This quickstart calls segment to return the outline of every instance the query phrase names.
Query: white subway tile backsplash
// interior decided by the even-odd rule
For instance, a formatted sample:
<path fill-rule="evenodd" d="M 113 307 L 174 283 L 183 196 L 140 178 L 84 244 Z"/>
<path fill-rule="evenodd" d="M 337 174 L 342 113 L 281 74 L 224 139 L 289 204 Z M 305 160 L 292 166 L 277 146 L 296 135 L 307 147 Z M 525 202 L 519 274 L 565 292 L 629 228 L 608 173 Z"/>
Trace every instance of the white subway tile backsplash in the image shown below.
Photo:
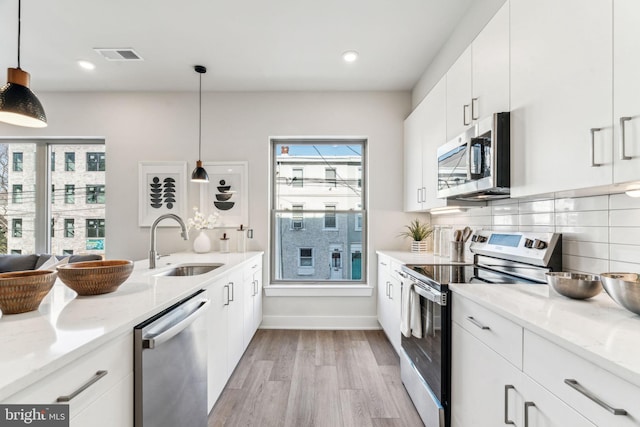
<path fill-rule="evenodd" d="M 625 210 L 614 210 L 610 211 L 610 221 L 609 225 L 612 227 L 632 227 L 640 225 L 640 209 L 627 209 Z"/>
<path fill-rule="evenodd" d="M 563 242 L 563 253 L 569 255 L 603 259 L 609 259 L 609 246 L 607 243 L 587 242 L 583 242 L 568 240 L 564 239 Z"/>
<path fill-rule="evenodd" d="M 562 233 L 563 237 L 563 240 L 570 240 L 586 242 L 601 242 L 606 243 L 609 239 L 609 227 L 589 227 L 559 226 L 555 228 L 555 232 Z"/>
<path fill-rule="evenodd" d="M 590 258 L 564 254 L 563 257 L 563 270 L 593 274 L 598 274 L 609 271 L 609 261 L 605 259 Z"/>
<path fill-rule="evenodd" d="M 609 196 L 610 198 L 610 210 L 629 209 L 640 209 L 640 198 L 634 198 L 630 197 L 623 193 L 621 194 L 617 194 Z"/>
<path fill-rule="evenodd" d="M 609 206 L 609 196 L 602 196 L 587 197 L 555 199 L 555 212 L 570 211 L 584 211 L 603 210 L 607 210 Z"/>
<path fill-rule="evenodd" d="M 465 213 L 447 216 L 431 217 L 434 224 L 449 224 L 458 227 L 471 224 L 474 228 L 501 231 L 546 232 L 562 233 L 563 238 L 563 262 L 565 270 L 595 274 L 609 271 L 640 272 L 640 198 L 636 199 L 621 194 L 588 197 L 529 200 L 508 199 L 491 202 L 488 207 L 470 209 Z"/>
<path fill-rule="evenodd" d="M 522 213 L 554 212 L 554 202 L 553 198 L 548 200 L 541 200 L 522 202 L 519 203 L 519 212 Z"/>
<path fill-rule="evenodd" d="M 520 214 L 520 222 L 521 226 L 554 226 L 554 213 L 536 213 L 534 214 Z"/>
<path fill-rule="evenodd" d="M 640 227 L 610 227 L 610 243 L 615 244 L 623 244 L 636 245 L 640 244 Z"/>
<path fill-rule="evenodd" d="M 611 259 L 618 261 L 634 263 L 640 264 L 640 246 L 636 245 L 632 245 L 610 244 L 610 255 Z"/>
<path fill-rule="evenodd" d="M 571 212 L 563 212 L 555 214 L 555 224 L 559 226 L 608 226 L 609 211 L 604 211 Z"/>

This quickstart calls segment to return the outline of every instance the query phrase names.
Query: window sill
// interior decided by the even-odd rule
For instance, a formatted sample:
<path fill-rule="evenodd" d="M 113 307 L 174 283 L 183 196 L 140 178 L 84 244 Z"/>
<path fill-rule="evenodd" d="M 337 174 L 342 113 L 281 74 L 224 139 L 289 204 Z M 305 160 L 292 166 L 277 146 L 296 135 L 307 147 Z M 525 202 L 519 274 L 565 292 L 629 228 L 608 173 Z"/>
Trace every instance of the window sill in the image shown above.
<path fill-rule="evenodd" d="M 264 287 L 265 296 L 270 297 L 296 297 L 300 296 L 327 297 L 338 296 L 345 297 L 369 297 L 373 295 L 373 287 L 366 285 L 279 285 L 269 285 Z"/>

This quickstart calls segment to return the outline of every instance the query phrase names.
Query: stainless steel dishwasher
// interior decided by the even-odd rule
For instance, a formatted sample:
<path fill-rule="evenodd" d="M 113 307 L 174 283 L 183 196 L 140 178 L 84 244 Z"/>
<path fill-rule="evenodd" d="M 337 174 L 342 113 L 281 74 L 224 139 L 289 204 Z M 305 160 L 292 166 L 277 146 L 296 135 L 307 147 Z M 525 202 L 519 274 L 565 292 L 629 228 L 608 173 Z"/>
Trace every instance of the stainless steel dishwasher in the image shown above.
<path fill-rule="evenodd" d="M 133 328 L 134 329 L 135 427 L 207 427 L 207 333 L 204 315 L 210 303 L 206 296 L 206 291 L 201 290 Z"/>

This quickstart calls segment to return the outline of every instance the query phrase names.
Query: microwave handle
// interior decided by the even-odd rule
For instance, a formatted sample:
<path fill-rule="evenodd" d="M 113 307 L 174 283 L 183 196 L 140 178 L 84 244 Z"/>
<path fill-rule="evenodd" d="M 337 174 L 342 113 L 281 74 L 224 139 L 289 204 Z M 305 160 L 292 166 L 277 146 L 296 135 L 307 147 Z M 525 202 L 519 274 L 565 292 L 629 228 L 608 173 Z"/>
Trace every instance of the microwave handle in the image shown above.
<path fill-rule="evenodd" d="M 472 154 L 472 139 L 468 139 L 470 140 L 467 143 L 467 180 L 471 181 L 471 174 Z"/>

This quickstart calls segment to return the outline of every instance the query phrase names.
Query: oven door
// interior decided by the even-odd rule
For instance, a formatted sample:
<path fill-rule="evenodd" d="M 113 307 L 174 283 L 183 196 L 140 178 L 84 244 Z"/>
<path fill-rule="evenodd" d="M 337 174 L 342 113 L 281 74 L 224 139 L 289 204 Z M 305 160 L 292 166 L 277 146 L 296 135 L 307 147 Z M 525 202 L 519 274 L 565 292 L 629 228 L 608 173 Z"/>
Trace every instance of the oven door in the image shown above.
<path fill-rule="evenodd" d="M 422 325 L 422 337 L 402 337 L 401 373 L 403 382 L 425 424 L 431 426 L 448 426 L 449 413 L 450 375 L 450 312 L 447 302 L 449 297 L 448 288 L 443 292 L 435 290 L 419 282 L 414 282 L 414 289 L 420 298 L 420 317 Z"/>

